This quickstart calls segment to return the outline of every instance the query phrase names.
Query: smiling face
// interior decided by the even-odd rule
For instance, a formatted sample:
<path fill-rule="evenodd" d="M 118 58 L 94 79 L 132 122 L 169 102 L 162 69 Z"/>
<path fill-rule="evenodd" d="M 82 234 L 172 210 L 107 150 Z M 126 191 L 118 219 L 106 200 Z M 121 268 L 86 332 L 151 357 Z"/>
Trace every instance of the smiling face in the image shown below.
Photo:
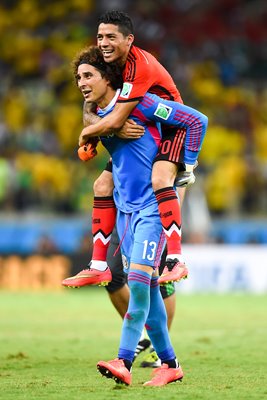
<path fill-rule="evenodd" d="M 78 86 L 80 90 L 83 95 L 86 102 L 94 102 L 103 109 L 107 105 L 114 94 L 115 91 L 109 86 L 109 81 L 102 76 L 99 70 L 92 66 L 93 65 L 83 63 L 78 66 L 76 77 L 76 81 Z"/>
<path fill-rule="evenodd" d="M 115 62 L 122 66 L 125 64 L 130 48 L 130 47 L 133 42 L 134 38 L 133 33 L 125 36 L 119 31 L 119 27 L 117 25 L 101 23 L 98 28 L 97 40 L 97 44 L 101 51 L 103 55 L 104 61 L 108 63 Z"/>

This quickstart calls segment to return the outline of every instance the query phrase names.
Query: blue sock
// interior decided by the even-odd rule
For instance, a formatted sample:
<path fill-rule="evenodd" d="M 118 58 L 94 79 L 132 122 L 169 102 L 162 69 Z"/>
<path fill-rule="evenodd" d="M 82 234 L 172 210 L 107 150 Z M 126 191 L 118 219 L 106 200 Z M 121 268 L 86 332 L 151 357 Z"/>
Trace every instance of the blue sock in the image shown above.
<path fill-rule="evenodd" d="M 133 361 L 134 356 L 137 345 L 140 338 L 149 312 L 150 300 L 150 285 L 151 275 L 140 270 L 131 269 L 128 275 L 128 283 L 130 291 L 130 298 L 127 312 L 124 318 L 123 323 L 120 345 L 118 354 L 118 358 Z"/>
<path fill-rule="evenodd" d="M 165 307 L 164 302 L 161 295 L 158 283 L 158 278 L 152 278 L 151 282 L 150 293 L 150 309 L 148 317 L 145 325 L 153 346 L 157 354 L 161 361 L 169 364 L 170 361 L 174 361 L 176 358 L 175 353 L 170 340 L 167 324 L 167 315 Z"/>

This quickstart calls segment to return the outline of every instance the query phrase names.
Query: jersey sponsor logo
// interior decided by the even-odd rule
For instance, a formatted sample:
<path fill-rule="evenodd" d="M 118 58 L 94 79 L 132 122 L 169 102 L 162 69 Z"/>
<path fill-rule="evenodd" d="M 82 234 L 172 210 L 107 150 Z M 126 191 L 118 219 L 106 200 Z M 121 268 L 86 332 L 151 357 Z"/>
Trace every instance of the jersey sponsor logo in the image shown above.
<path fill-rule="evenodd" d="M 121 92 L 120 97 L 124 98 L 128 98 L 132 90 L 133 86 L 133 85 L 127 82 L 124 82 L 123 87 Z"/>
<path fill-rule="evenodd" d="M 164 104 L 160 103 L 159 103 L 156 110 L 154 114 L 155 115 L 165 120 L 167 120 L 169 117 L 172 111 L 172 108 Z"/>
<path fill-rule="evenodd" d="M 166 218 L 172 215 L 173 215 L 172 211 L 169 211 L 165 213 L 160 213 L 160 218 Z"/>

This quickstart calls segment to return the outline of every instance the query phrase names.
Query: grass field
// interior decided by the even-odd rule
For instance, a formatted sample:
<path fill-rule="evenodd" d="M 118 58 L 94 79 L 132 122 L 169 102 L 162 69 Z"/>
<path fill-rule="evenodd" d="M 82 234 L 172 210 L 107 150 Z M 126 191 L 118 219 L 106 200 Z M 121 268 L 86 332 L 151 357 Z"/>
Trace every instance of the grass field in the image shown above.
<path fill-rule="evenodd" d="M 134 400 L 138 399 L 169 400 L 175 399 L 184 400 L 217 399 L 215 400 L 267 399 L 267 296 L 237 295 L 211 295 L 177 296 L 177 312 L 171 332 L 172 340 L 186 375 L 182 383 L 174 383 L 162 388 L 142 387 L 142 383 L 149 378 L 151 370 L 139 368 L 137 359 L 133 371 L 133 385 L 129 387 L 116 386 L 113 380 L 103 378 L 96 370 L 96 362 L 102 359 L 107 360 L 116 357 L 120 333 L 121 321 L 112 307 L 103 288 L 90 288 L 77 290 L 64 290 L 59 293 L 18 293 L 0 292 L 0 398 L 6 400 L 13 399 L 84 400 L 117 399 Z"/>

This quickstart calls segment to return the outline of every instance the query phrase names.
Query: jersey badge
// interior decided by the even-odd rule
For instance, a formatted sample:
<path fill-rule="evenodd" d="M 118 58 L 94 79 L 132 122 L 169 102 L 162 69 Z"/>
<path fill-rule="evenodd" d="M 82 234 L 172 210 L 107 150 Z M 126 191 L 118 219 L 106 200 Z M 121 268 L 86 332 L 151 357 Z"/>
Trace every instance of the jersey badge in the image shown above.
<path fill-rule="evenodd" d="M 129 268 L 129 264 L 127 258 L 123 253 L 121 257 L 122 259 L 122 263 L 124 271 L 124 272 L 128 273 L 127 272 Z"/>
<path fill-rule="evenodd" d="M 160 103 L 159 103 L 155 112 L 154 115 L 163 119 L 166 120 L 168 119 L 172 111 L 172 108 L 164 104 Z"/>
<path fill-rule="evenodd" d="M 121 92 L 120 97 L 127 98 L 128 98 L 132 90 L 133 86 L 133 85 L 127 82 L 124 82 L 123 87 Z"/>

